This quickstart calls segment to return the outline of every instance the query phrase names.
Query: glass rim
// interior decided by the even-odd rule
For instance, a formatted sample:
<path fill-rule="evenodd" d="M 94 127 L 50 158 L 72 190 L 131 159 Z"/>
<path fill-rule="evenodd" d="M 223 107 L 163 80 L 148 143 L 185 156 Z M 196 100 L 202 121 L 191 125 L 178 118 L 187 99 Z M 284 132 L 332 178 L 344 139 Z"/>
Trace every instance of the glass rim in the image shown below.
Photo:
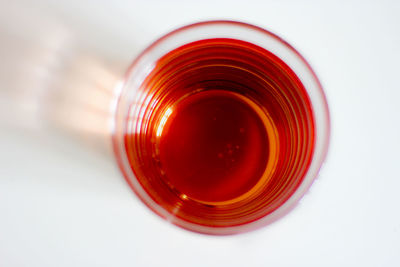
<path fill-rule="evenodd" d="M 242 22 L 226 20 L 214 20 L 194 23 L 176 29 L 159 38 L 142 51 L 131 64 L 121 82 L 115 90 L 115 100 L 112 106 L 113 117 L 111 125 L 113 148 L 117 163 L 125 179 L 131 188 L 143 203 L 159 216 L 180 227 L 195 232 L 214 235 L 225 235 L 241 233 L 257 229 L 273 222 L 284 216 L 295 207 L 298 202 L 304 195 L 317 177 L 319 171 L 327 155 L 330 137 L 330 118 L 327 100 L 321 84 L 311 66 L 300 53 L 287 42 L 277 35 L 260 27 Z M 132 78 L 140 74 L 145 78 L 152 68 L 144 69 L 160 57 L 155 57 L 153 60 L 147 56 L 164 43 L 171 41 L 179 35 L 196 33 L 196 30 L 206 29 L 212 27 L 229 27 L 246 31 L 253 32 L 256 36 L 263 37 L 286 51 L 297 60 L 298 66 L 307 77 L 301 76 L 289 62 L 259 43 L 250 41 L 244 35 L 240 38 L 233 38 L 253 43 L 271 52 L 284 61 L 294 72 L 302 82 L 310 98 L 315 124 L 315 145 L 311 163 L 300 185 L 292 195 L 277 209 L 257 220 L 238 225 L 225 227 L 213 227 L 189 222 L 174 215 L 155 202 L 139 184 L 129 164 L 124 147 L 124 140 L 123 136 L 126 131 L 126 123 L 122 123 L 127 115 L 124 111 L 124 101 L 130 103 L 124 98 L 132 85 Z M 312 98 L 310 94 L 310 87 L 304 84 L 304 79 L 308 79 L 307 83 L 312 84 Z M 195 36 L 194 40 L 209 39 Z M 209 34 L 203 32 L 203 36 Z M 177 48 L 183 44 L 177 44 Z"/>

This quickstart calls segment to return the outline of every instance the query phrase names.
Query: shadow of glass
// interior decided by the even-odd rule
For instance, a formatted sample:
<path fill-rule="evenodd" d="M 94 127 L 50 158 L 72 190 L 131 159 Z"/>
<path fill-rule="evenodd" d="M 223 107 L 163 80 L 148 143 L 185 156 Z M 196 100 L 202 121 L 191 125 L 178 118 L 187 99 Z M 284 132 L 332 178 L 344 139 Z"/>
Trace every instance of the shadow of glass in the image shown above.
<path fill-rule="evenodd" d="M 58 16 L 51 10 L 35 7 L 28 2 L 8 3 L 7 8 L 0 11 L 0 88 L 0 128 L 22 131 L 25 137 L 41 143 L 45 146 L 62 147 L 66 145 L 76 147 L 82 153 L 82 147 L 86 150 L 92 166 L 99 165 L 103 168 L 115 168 L 111 140 L 112 105 L 115 100 L 115 91 L 132 59 L 137 50 L 133 44 L 123 41 L 113 40 L 113 48 L 105 48 L 102 39 L 107 40 L 110 35 L 100 27 L 102 33 L 97 33 L 98 42 L 86 41 L 90 27 L 80 30 L 79 24 L 72 24 Z M 129 46 L 133 50 L 130 54 L 114 56 L 113 51 L 119 47 Z M 70 161 L 76 157 L 74 151 L 70 149 Z M 85 160 L 85 156 L 79 156 L 79 160 Z M 93 156 L 97 162 L 93 164 Z M 83 17 L 80 22 L 85 23 Z"/>

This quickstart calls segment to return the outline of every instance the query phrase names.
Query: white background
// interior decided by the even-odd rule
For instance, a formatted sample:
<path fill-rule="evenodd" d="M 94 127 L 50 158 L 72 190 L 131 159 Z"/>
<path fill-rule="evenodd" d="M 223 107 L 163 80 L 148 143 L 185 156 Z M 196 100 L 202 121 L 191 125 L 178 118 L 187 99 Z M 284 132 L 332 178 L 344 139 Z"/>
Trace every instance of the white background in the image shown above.
<path fill-rule="evenodd" d="M 400 1 L 338 1 L 329 3 L 321 1 L 109 1 L 1 1 L 0 7 L 0 267 L 105 266 L 400 266 L 400 101 L 399 73 L 400 51 Z M 119 172 L 110 149 L 108 126 L 108 102 L 112 97 L 112 89 L 136 55 L 158 37 L 182 25 L 206 19 L 233 19 L 252 23 L 268 29 L 284 38 L 302 53 L 316 71 L 326 92 L 332 117 L 332 133 L 329 154 L 321 173 L 309 192 L 292 212 L 279 221 L 260 230 L 236 236 L 216 237 L 192 233 L 173 226 L 154 215 L 131 192 Z"/>

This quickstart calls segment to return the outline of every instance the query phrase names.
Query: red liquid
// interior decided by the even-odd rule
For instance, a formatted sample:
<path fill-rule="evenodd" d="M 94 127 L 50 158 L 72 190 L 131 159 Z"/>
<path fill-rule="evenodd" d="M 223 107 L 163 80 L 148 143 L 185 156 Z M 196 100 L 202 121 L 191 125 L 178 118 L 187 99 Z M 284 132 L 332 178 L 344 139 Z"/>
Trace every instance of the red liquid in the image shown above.
<path fill-rule="evenodd" d="M 225 91 L 210 90 L 195 94 L 179 103 L 165 125 L 160 145 L 160 159 L 164 169 L 166 178 L 178 190 L 185 193 L 190 198 L 210 203 L 230 200 L 244 194 L 256 185 L 266 168 L 268 157 L 268 144 L 267 133 L 263 122 L 250 105 L 233 93 Z"/>
<path fill-rule="evenodd" d="M 311 107 L 306 91 L 297 77 L 287 65 L 271 53 L 250 43 L 231 39 L 209 39 L 188 44 L 169 53 L 160 59 L 141 87 L 137 100 L 131 107 L 130 118 L 127 123 L 126 149 L 131 166 L 139 182 L 153 200 L 179 218 L 193 223 L 217 227 L 232 226 L 250 222 L 270 213 L 283 204 L 295 191 L 301 182 L 309 166 L 314 148 L 314 123 Z"/>

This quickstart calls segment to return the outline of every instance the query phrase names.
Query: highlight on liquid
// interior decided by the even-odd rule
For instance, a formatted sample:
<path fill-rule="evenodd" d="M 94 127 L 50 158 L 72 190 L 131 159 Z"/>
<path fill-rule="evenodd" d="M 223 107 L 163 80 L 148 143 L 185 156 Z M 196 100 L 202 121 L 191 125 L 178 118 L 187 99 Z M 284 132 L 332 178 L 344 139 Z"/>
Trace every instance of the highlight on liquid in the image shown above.
<path fill-rule="evenodd" d="M 206 38 L 185 43 L 167 52 L 155 60 L 136 88 L 124 102 L 125 114 L 120 121 L 119 142 L 116 150 L 118 158 L 122 152 L 125 157 L 125 163 L 119 162 L 129 183 L 142 200 L 160 215 L 181 226 L 194 231 L 216 234 L 234 233 L 271 215 L 287 203 L 303 183 L 312 163 L 316 148 L 316 123 L 315 112 L 306 88 L 298 76 L 282 59 L 259 45 L 235 38 Z"/>

